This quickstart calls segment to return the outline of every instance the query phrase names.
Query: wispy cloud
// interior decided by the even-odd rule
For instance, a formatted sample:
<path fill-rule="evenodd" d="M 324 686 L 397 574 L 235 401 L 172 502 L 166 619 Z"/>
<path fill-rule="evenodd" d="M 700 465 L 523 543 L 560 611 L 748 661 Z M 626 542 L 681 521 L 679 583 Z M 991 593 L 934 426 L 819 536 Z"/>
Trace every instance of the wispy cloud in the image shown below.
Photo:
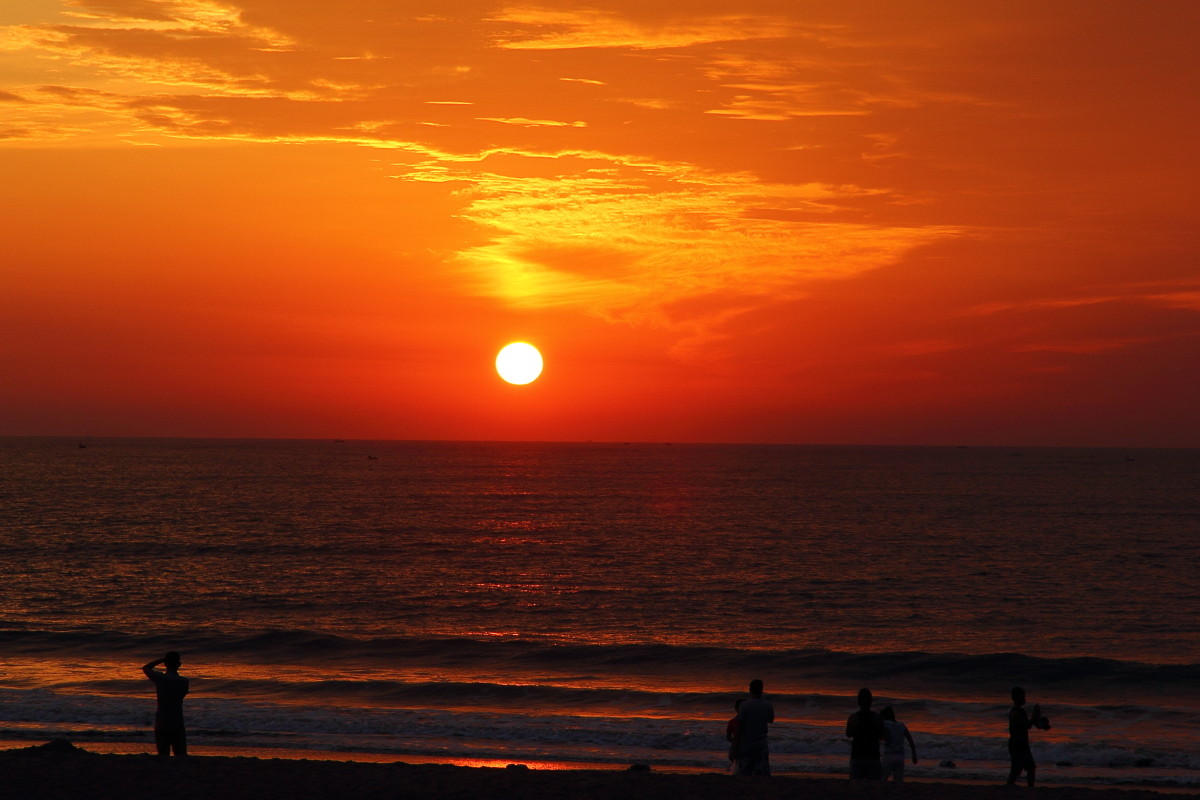
<path fill-rule="evenodd" d="M 513 6 L 494 16 L 496 20 L 518 30 L 497 36 L 502 47 L 514 49 L 547 50 L 590 48 L 664 49 L 688 47 L 700 44 L 784 37 L 795 31 L 795 25 L 783 16 L 720 14 L 651 21 L 641 20 L 598 8 L 566 9 L 543 6 Z"/>
<path fill-rule="evenodd" d="M 510 118 L 492 117 L 478 117 L 475 119 L 525 127 L 586 127 L 586 123 L 578 120 L 570 122 L 554 120 L 547 120 L 531 119 L 519 117 Z"/>
<path fill-rule="evenodd" d="M 525 308 L 571 307 L 614 321 L 671 328 L 694 336 L 710 336 L 729 311 L 741 312 L 803 296 L 815 282 L 844 278 L 890 264 L 910 249 L 957 233 L 952 227 L 898 227 L 823 220 L 831 203 L 846 202 L 863 192 L 855 186 L 761 185 L 749 175 L 701 170 L 685 164 L 657 163 L 596 153 L 565 152 L 553 155 L 553 174 L 531 178 L 488 172 L 487 161 L 459 170 L 444 160 L 415 166 L 410 179 L 455 180 L 472 187 L 464 215 L 490 231 L 489 242 L 461 252 L 457 260 L 482 293 Z M 796 211 L 792 219 L 772 219 L 762 216 L 763 206 Z"/>

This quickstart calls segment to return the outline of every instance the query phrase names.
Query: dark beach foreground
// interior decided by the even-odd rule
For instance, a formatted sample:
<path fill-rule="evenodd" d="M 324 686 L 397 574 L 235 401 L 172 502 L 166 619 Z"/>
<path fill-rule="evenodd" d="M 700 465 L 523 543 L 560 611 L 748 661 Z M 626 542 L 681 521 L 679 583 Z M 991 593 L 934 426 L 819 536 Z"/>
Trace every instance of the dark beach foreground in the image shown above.
<path fill-rule="evenodd" d="M 78 797 L 99 800 L 153 797 L 171 800 L 257 800 L 281 796 L 290 800 L 458 800 L 533 800 L 772 800 L 871 800 L 901 796 L 913 800 L 1008 800 L 1028 796 L 1028 789 L 996 786 L 909 782 L 902 786 L 824 778 L 775 777 L 768 779 L 742 779 L 720 774 L 661 773 L 652 771 L 564 770 L 465 767 L 440 764 L 373 763 L 205 756 L 165 760 L 151 755 L 92 754 L 61 740 L 44 745 L 0 752 L 0 782 L 4 797 L 16 800 L 55 800 Z M 1055 787 L 1038 789 L 1036 794 L 1056 800 L 1162 800 L 1165 794 L 1146 790 Z"/>

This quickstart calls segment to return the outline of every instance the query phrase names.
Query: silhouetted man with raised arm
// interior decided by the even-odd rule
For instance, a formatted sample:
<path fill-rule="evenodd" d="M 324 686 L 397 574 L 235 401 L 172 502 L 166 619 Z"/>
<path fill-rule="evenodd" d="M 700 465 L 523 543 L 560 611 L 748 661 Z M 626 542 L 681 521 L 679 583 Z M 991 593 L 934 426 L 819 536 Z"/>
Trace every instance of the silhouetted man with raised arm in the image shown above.
<path fill-rule="evenodd" d="M 189 690 L 189 680 L 178 673 L 181 662 L 180 653 L 171 650 L 164 658 L 147 663 L 142 668 L 145 675 L 155 684 L 157 699 L 157 709 L 155 717 L 155 738 L 158 756 L 169 756 L 173 749 L 175 756 L 187 756 L 187 748 L 182 703 Z M 153 668 L 162 664 L 166 671 L 161 672 Z"/>

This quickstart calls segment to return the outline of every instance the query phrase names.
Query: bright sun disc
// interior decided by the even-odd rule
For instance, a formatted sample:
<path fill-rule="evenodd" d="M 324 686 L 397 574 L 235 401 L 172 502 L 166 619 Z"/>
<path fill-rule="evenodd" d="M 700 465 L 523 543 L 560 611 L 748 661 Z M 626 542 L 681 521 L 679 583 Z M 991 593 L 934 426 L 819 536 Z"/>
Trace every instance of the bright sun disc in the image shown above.
<path fill-rule="evenodd" d="M 517 342 L 505 346 L 499 353 L 496 359 L 496 370 L 503 379 L 512 384 L 522 385 L 530 383 L 539 377 L 543 368 L 543 360 L 539 351 L 532 345 L 522 342 Z"/>

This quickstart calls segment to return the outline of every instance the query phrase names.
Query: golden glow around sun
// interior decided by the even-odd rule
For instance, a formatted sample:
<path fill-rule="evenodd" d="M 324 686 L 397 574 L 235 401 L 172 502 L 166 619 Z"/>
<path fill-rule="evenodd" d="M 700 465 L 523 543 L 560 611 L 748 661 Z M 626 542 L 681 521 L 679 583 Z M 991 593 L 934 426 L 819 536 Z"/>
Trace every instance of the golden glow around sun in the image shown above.
<path fill-rule="evenodd" d="M 531 383 L 539 377 L 543 368 L 543 360 L 539 351 L 532 345 L 522 342 L 514 342 L 501 349 L 496 359 L 496 369 L 502 379 L 512 384 L 521 385 Z"/>

